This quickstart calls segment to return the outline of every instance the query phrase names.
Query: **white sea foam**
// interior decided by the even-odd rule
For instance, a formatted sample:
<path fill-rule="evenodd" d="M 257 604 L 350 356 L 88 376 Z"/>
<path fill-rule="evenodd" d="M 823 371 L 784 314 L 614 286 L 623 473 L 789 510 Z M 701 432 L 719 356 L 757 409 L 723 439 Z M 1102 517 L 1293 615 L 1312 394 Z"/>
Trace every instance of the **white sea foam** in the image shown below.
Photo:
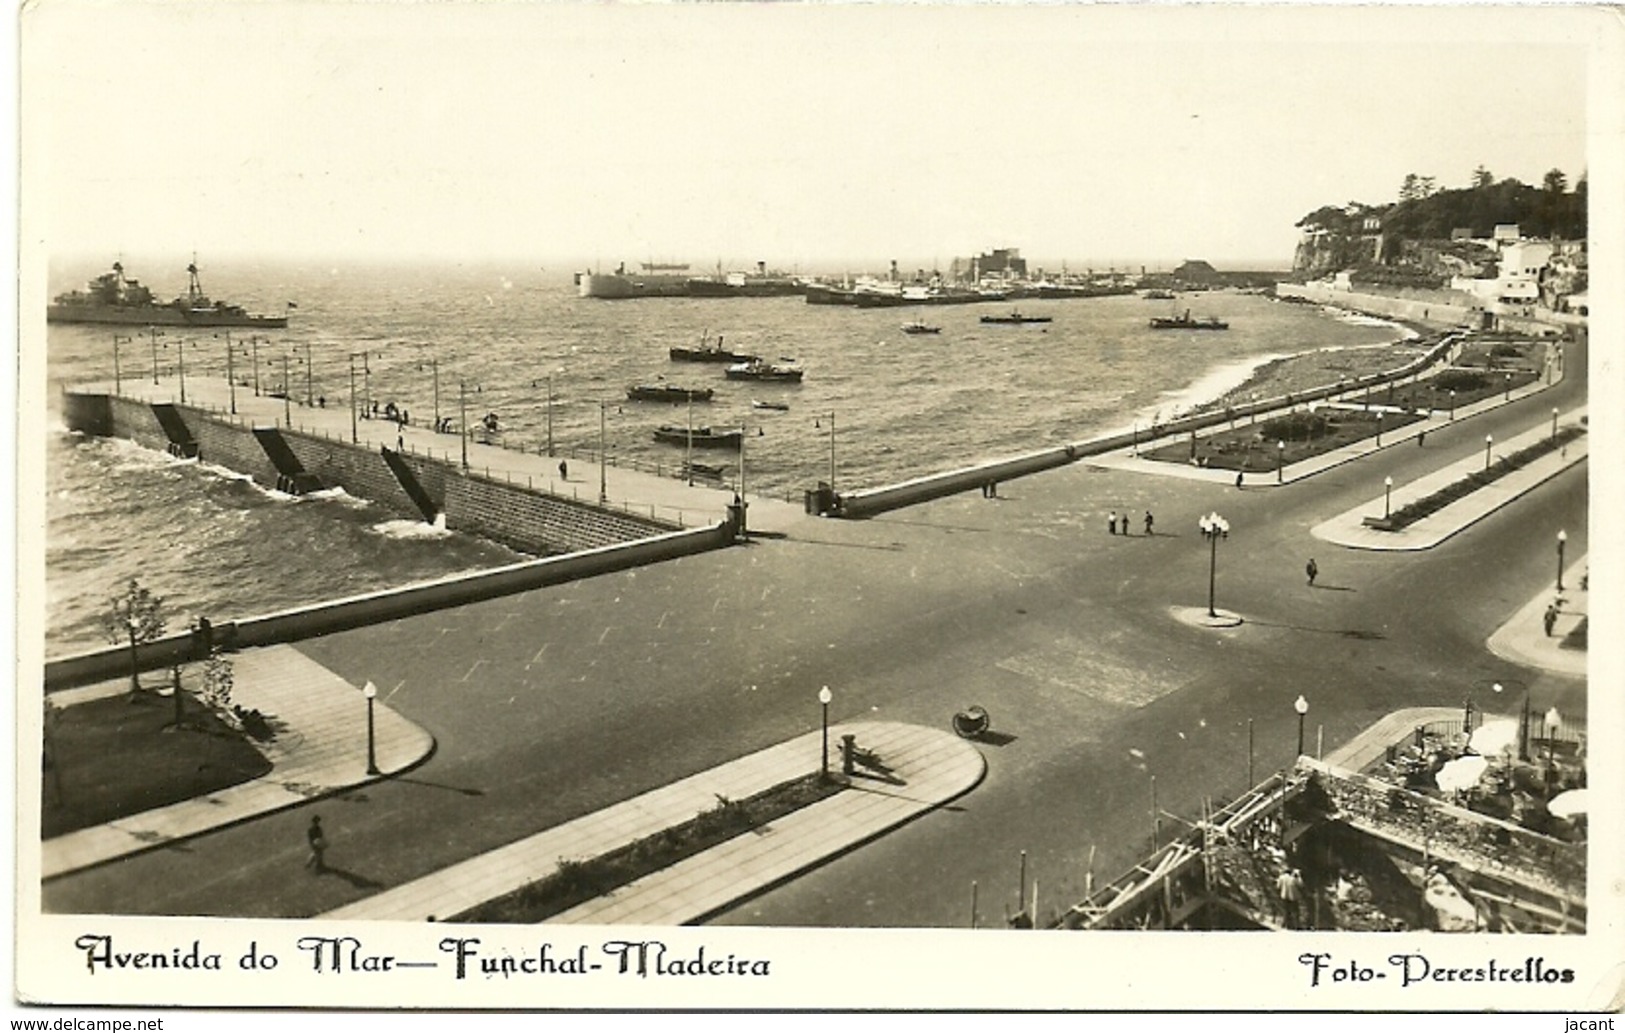
<path fill-rule="evenodd" d="M 385 537 L 404 540 L 415 539 L 435 539 L 448 537 L 453 533 L 447 529 L 442 515 L 436 519 L 436 523 L 432 525 L 425 522 L 402 519 L 385 521 L 371 526 L 373 531 Z"/>

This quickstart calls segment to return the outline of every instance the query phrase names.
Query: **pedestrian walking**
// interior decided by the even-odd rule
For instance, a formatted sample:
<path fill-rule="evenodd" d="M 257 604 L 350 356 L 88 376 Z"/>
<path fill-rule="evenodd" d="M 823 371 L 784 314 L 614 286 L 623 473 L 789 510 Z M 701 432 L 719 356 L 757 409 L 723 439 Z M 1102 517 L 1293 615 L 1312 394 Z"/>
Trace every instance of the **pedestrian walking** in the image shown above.
<path fill-rule="evenodd" d="M 1241 489 L 1243 487 L 1244 473 L 1243 471 L 1238 470 L 1235 481 L 1235 485 L 1237 489 Z"/>
<path fill-rule="evenodd" d="M 1117 515 L 1114 510 L 1109 514 L 1108 531 L 1109 535 L 1115 535 L 1117 527 Z"/>
<path fill-rule="evenodd" d="M 1424 431 L 1420 431 L 1417 438 L 1419 447 L 1425 447 L 1425 442 L 1426 432 Z"/>
<path fill-rule="evenodd" d="M 326 871 L 324 856 L 327 845 L 319 816 L 313 816 L 307 830 L 307 840 L 309 848 L 309 856 L 304 866 L 318 874 Z"/>
<path fill-rule="evenodd" d="M 559 473 L 561 480 L 568 481 L 568 469 L 566 460 L 560 460 L 558 467 Z"/>
<path fill-rule="evenodd" d="M 397 438 L 397 452 L 404 452 L 404 438 L 402 434 L 398 433 Z"/>
<path fill-rule="evenodd" d="M 1150 510 L 1146 510 L 1144 516 L 1144 527 L 1146 536 L 1151 536 L 1153 532 L 1154 517 Z"/>
<path fill-rule="evenodd" d="M 1296 868 L 1283 871 L 1276 881 L 1276 888 L 1281 901 L 1287 929 L 1295 929 L 1299 925 L 1299 904 L 1302 881 Z"/>
<path fill-rule="evenodd" d="M 1305 570 L 1309 586 L 1313 586 L 1318 575 L 1318 565 L 1314 559 L 1310 558 L 1306 565 Z"/>
<path fill-rule="evenodd" d="M 1552 636 L 1559 612 L 1556 602 L 1548 605 L 1544 613 L 1543 620 L 1545 634 L 1548 638 Z"/>

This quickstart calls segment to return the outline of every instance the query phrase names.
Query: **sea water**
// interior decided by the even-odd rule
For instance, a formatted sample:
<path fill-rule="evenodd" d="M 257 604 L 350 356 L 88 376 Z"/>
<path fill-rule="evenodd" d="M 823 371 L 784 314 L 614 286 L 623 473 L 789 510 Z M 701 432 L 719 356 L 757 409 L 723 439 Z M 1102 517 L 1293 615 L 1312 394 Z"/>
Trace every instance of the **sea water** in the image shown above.
<path fill-rule="evenodd" d="M 683 449 L 652 440 L 655 425 L 688 421 L 687 406 L 627 402 L 626 387 L 643 382 L 712 387 L 714 401 L 693 406 L 694 425 L 747 427 L 748 489 L 793 501 L 829 475 L 832 446 L 840 488 L 869 487 L 1171 417 L 1234 386 L 1262 361 L 1303 351 L 1373 345 L 1404 337 L 1401 327 L 1252 295 L 1210 292 L 1159 302 L 1128 296 L 938 307 L 927 313 L 941 334 L 910 336 L 899 329 L 917 311 L 807 305 L 802 298 L 605 300 L 578 298 L 568 271 L 534 266 L 241 265 L 210 269 L 210 293 L 256 312 L 291 313 L 287 330 L 230 332 L 235 379 L 272 389 L 348 407 L 354 368 L 356 397 L 407 409 L 415 425 L 496 414 L 503 445 L 545 451 L 549 429 L 558 454 L 593 455 L 602 444 L 615 460 L 677 466 Z M 46 551 L 46 654 L 59 655 L 107 644 L 97 621 L 111 593 L 132 576 L 165 598 L 176 628 L 203 614 L 229 619 L 521 559 L 504 547 L 411 521 L 338 491 L 297 498 L 265 490 L 232 471 L 68 432 L 61 421 L 57 385 L 113 379 L 113 335 L 118 334 L 121 375 L 174 382 L 181 348 L 189 377 L 225 377 L 226 331 L 97 327 L 52 325 L 47 330 Z M 671 362 L 667 349 L 722 337 L 725 348 L 799 362 L 807 372 L 800 385 L 728 381 L 720 365 Z M 1171 314 L 1170 306 L 1229 321 L 1229 331 L 1151 331 L 1148 318 Z M 1048 324 L 986 325 L 978 317 L 1011 309 L 1054 319 Z M 99 271 L 89 266 L 52 269 L 52 294 L 76 286 Z M 753 400 L 788 403 L 787 411 L 752 408 Z"/>

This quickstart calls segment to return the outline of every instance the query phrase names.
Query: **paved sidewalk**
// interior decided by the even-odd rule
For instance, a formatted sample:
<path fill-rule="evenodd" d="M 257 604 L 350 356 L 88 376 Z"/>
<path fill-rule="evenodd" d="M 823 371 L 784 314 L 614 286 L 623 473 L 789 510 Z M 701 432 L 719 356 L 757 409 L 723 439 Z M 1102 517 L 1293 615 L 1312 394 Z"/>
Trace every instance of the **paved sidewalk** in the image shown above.
<path fill-rule="evenodd" d="M 230 788 L 50 839 L 42 844 L 41 877 L 48 878 L 154 848 L 377 779 L 366 773 L 366 702 L 360 690 L 291 647 L 278 646 L 232 653 L 234 670 L 233 703 L 262 711 L 279 731 L 273 741 L 257 745 L 274 767 L 266 776 Z M 381 697 L 374 701 L 375 745 L 378 768 L 385 775 L 406 770 L 430 755 L 435 742 L 428 732 L 392 711 Z M 120 679 L 51 696 L 62 706 L 128 691 L 128 680 Z"/>
<path fill-rule="evenodd" d="M 1563 572 L 1563 591 L 1552 588 L 1535 596 L 1489 638 L 1488 647 L 1492 653 L 1512 662 L 1583 680 L 1587 673 L 1587 649 L 1565 646 L 1565 637 L 1587 618 L 1589 598 L 1587 583 L 1588 557 L 1584 556 Z M 1551 635 L 1544 633 L 1543 618 L 1546 606 L 1556 603 L 1559 613 Z"/>
<path fill-rule="evenodd" d="M 1582 436 L 1568 443 L 1560 452 L 1547 454 L 1483 487 L 1473 491 L 1440 510 L 1397 531 L 1386 531 L 1364 526 L 1363 519 L 1399 509 L 1486 468 L 1482 455 L 1468 457 L 1407 484 L 1395 485 L 1390 499 L 1380 495 L 1312 528 L 1312 536 L 1340 545 L 1367 550 L 1412 551 L 1431 548 L 1572 466 L 1587 459 L 1589 436 Z M 1491 445 L 1492 454 L 1509 455 L 1544 440 L 1552 434 L 1552 422 L 1543 420 L 1540 424 L 1504 442 Z M 1558 427 L 1579 425 L 1588 413 L 1585 406 L 1559 416 Z"/>
<path fill-rule="evenodd" d="M 973 788 L 985 774 L 985 761 L 978 749 L 948 732 L 900 723 L 864 722 L 831 726 L 830 742 L 853 733 L 860 749 L 873 752 L 888 768 L 883 777 L 860 769 L 848 790 L 557 916 L 549 922 L 676 924 L 692 922 L 864 842 Z M 425 920 L 450 917 L 550 874 L 562 859 L 589 859 L 689 819 L 716 806 L 718 795 L 738 800 L 815 769 L 822 748 L 817 731 L 722 765 L 320 916 L 331 919 Z M 838 750 L 832 750 L 831 767 L 838 771 Z"/>

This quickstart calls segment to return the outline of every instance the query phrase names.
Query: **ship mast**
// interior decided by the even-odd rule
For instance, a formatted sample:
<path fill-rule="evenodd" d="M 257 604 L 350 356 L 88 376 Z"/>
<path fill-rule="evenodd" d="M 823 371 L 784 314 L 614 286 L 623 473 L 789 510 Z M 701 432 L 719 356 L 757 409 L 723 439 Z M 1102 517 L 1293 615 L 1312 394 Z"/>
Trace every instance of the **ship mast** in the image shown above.
<path fill-rule="evenodd" d="M 188 264 L 187 271 L 189 275 L 188 298 L 188 308 L 198 307 L 199 301 L 203 296 L 194 254 L 192 262 Z"/>

